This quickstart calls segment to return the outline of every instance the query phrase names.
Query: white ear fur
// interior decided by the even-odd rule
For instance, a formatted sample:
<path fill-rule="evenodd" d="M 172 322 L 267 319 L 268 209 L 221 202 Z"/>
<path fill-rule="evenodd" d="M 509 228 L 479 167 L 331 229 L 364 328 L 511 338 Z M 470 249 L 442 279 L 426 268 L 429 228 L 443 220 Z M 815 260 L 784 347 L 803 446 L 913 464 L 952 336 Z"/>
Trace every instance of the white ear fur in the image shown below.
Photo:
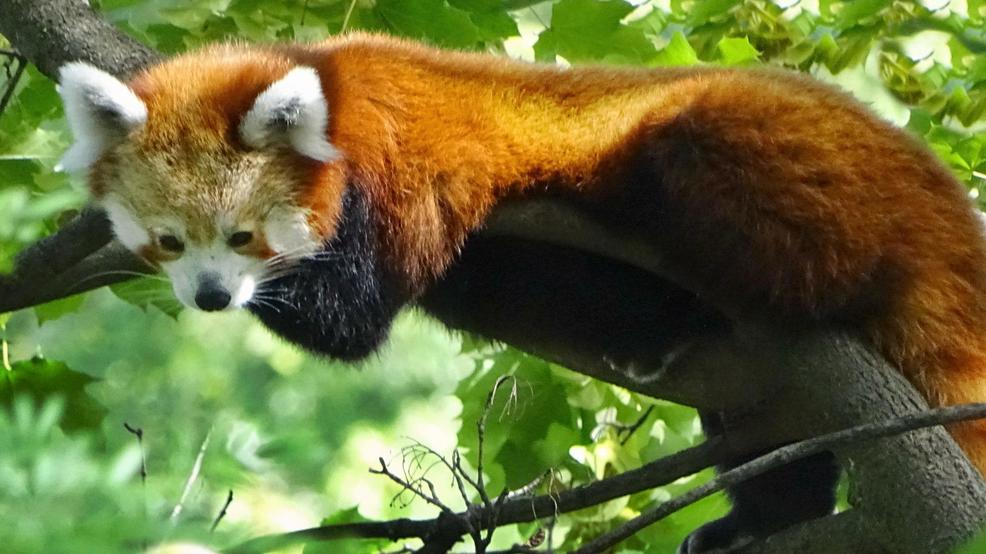
<path fill-rule="evenodd" d="M 102 199 L 99 204 L 105 211 L 108 218 L 111 222 L 114 234 L 121 243 L 132 251 L 136 252 L 143 246 L 149 244 L 150 240 L 149 232 L 139 222 L 131 210 L 116 198 L 109 196 Z"/>
<path fill-rule="evenodd" d="M 253 106 L 243 118 L 239 128 L 242 140 L 251 147 L 261 149 L 272 145 L 288 143 L 299 153 L 313 159 L 324 162 L 340 157 L 338 150 L 328 142 L 326 135 L 328 120 L 328 108 L 317 72 L 311 67 L 297 67 L 275 82 L 257 97 Z"/>
<path fill-rule="evenodd" d="M 144 124 L 147 118 L 146 106 L 129 87 L 113 76 L 88 64 L 81 62 L 72 62 L 61 67 L 59 71 L 60 85 L 58 89 L 63 101 L 66 117 L 76 141 L 64 155 L 55 170 L 73 171 L 87 169 L 108 148 L 125 137 L 128 132 Z"/>
<path fill-rule="evenodd" d="M 306 212 L 300 209 L 283 206 L 275 206 L 267 216 L 264 231 L 267 244 L 278 254 L 290 253 L 292 257 L 300 257 L 316 251 L 319 245 L 319 241 L 308 223 Z"/>

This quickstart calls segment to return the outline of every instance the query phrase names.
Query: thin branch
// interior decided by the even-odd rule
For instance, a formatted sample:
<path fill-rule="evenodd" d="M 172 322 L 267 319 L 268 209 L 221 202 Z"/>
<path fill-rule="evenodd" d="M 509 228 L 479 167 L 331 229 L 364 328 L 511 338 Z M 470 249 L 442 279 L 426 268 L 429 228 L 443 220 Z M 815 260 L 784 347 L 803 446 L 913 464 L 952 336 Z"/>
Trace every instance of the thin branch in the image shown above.
<path fill-rule="evenodd" d="M 381 469 L 370 469 L 369 472 L 373 474 L 385 476 L 395 483 L 401 486 L 403 490 L 410 491 L 430 504 L 438 508 L 441 512 L 449 514 L 454 514 L 455 512 L 441 501 L 437 496 L 433 484 L 423 476 L 412 479 L 405 480 L 390 471 L 384 459 L 381 457 L 377 459 Z M 427 493 L 418 486 L 414 485 L 422 481 L 430 489 Z"/>
<path fill-rule="evenodd" d="M 142 485 L 146 487 L 146 482 L 147 474 L 145 456 L 142 440 L 143 438 L 143 432 L 142 428 L 130 426 L 126 421 L 122 424 L 126 430 L 135 436 L 139 450 L 141 459 L 140 474 Z"/>
<path fill-rule="evenodd" d="M 12 371 L 12 367 L 10 359 L 9 348 L 9 344 L 5 335 L 0 338 L 0 365 L 6 374 Z M 6 329 L 0 329 L 1 331 Z M 7 375 L 8 379 L 9 375 Z"/>
<path fill-rule="evenodd" d="M 620 445 L 625 445 L 637 430 L 642 426 L 653 411 L 655 407 L 654 405 L 650 405 L 640 417 L 632 424 L 628 426 L 623 426 L 619 428 L 617 434 L 623 436 L 620 440 Z"/>
<path fill-rule="evenodd" d="M 845 445 L 896 435 L 923 428 L 976 419 L 986 418 L 986 403 L 974 403 L 929 410 L 900 416 L 889 420 L 865 424 L 787 445 L 723 473 L 708 482 L 646 512 L 576 550 L 570 554 L 596 554 L 604 552 L 648 526 L 689 505 L 716 492 L 745 481 L 796 460 Z"/>
<path fill-rule="evenodd" d="M 667 484 L 721 462 L 728 456 L 720 439 L 713 439 L 704 443 L 621 474 L 557 493 L 529 498 L 521 496 L 504 500 L 499 510 L 498 522 L 500 526 L 530 521 L 587 508 L 620 497 Z M 259 537 L 229 549 L 229 553 L 246 554 L 263 552 L 304 542 L 334 540 L 346 538 L 385 538 L 392 541 L 429 536 L 439 522 L 439 518 L 425 520 L 399 519 L 381 522 L 369 522 L 322 526 L 282 534 Z M 463 523 L 455 531 L 465 535 L 468 531 Z M 489 521 L 489 516 L 484 511 L 479 518 L 480 522 Z M 464 512 L 456 515 L 464 517 L 468 515 Z"/>
<path fill-rule="evenodd" d="M 189 494 L 200 473 L 205 454 L 210 441 L 213 429 L 210 428 L 202 442 L 189 475 L 183 487 L 182 493 L 169 518 L 174 522 L 180 515 Z"/>
<path fill-rule="evenodd" d="M 210 527 L 210 532 L 214 532 L 218 525 L 227 513 L 227 511 L 233 500 L 233 492 L 231 488 L 228 492 L 227 497 L 220 511 Z"/>
<path fill-rule="evenodd" d="M 800 458 L 849 444 L 896 435 L 924 428 L 986 417 L 986 402 L 928 410 L 874 423 L 865 424 L 788 445 L 724 473 L 710 481 L 632 520 L 577 550 L 572 554 L 584 554 L 601 552 L 660 519 L 713 493 Z M 527 522 L 594 506 L 612 499 L 661 486 L 721 462 L 725 454 L 723 445 L 717 438 L 705 443 L 622 474 L 561 492 L 556 495 L 509 499 L 501 506 L 499 526 Z M 279 535 L 271 535 L 257 538 L 227 550 L 231 554 L 251 554 L 304 542 L 336 540 L 343 538 L 384 538 L 394 541 L 409 538 L 421 538 L 433 533 L 442 520 L 451 527 L 445 532 L 465 534 L 469 531 L 461 522 L 455 528 L 448 516 L 427 520 L 397 520 L 321 526 Z"/>
<path fill-rule="evenodd" d="M 148 518 L 147 486 L 146 481 L 147 477 L 146 460 L 143 444 L 143 430 L 139 427 L 133 427 L 124 421 L 123 425 L 126 431 L 134 435 L 137 442 L 140 455 L 140 472 L 142 496 L 143 516 L 145 522 Z M 146 538 L 142 542 L 142 547 L 146 550 Z"/>

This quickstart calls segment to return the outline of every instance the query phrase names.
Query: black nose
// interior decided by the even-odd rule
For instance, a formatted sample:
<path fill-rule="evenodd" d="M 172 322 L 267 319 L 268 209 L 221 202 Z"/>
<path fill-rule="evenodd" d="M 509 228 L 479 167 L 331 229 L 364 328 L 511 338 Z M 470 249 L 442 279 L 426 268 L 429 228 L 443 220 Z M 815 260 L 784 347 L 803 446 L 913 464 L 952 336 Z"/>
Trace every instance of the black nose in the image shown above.
<path fill-rule="evenodd" d="M 224 309 L 230 304 L 231 298 L 230 293 L 217 283 L 207 280 L 203 280 L 195 296 L 195 302 L 198 307 L 205 311 L 216 311 Z"/>

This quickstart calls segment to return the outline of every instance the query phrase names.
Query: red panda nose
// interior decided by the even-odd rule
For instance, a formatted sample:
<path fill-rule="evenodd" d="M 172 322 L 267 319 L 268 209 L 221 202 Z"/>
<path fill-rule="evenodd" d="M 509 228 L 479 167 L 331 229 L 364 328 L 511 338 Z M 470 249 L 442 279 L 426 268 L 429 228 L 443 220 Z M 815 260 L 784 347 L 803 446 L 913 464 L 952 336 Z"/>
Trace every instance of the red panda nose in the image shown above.
<path fill-rule="evenodd" d="M 205 277 L 200 279 L 199 287 L 194 299 L 197 306 L 204 311 L 216 311 L 224 309 L 229 306 L 231 299 L 231 294 L 218 283 L 218 279 Z"/>

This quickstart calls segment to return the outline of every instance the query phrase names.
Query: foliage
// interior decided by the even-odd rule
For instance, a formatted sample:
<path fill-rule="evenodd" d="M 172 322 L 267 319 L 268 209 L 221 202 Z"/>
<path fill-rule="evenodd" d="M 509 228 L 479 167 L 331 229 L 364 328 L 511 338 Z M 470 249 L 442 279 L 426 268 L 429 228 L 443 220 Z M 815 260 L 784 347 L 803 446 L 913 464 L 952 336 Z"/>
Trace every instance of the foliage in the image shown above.
<path fill-rule="evenodd" d="M 156 491 L 141 487 L 138 475 L 141 456 L 135 445 L 109 450 L 95 446 L 92 433 L 65 433 L 59 426 L 67 422 L 63 417 L 63 404 L 56 394 L 37 406 L 25 397 L 16 397 L 0 414 L 0 513 L 5 521 L 17 523 L 4 526 L 0 538 L 6 552 L 41 552 L 54 553 L 101 552 L 109 554 L 131 552 L 165 537 L 200 538 L 203 534 L 199 525 L 171 528 L 166 517 L 152 517 L 146 502 Z"/>
<path fill-rule="evenodd" d="M 434 515 L 428 506 L 390 502 L 397 489 L 365 472 L 379 456 L 392 457 L 411 438 L 447 454 L 457 445 L 474 467 L 478 450 L 476 419 L 497 376 L 513 374 L 516 398 L 501 394 L 486 431 L 484 468 L 491 491 L 522 486 L 551 470 L 548 487 L 566 487 L 626 470 L 696 442 L 698 430 L 694 412 L 597 383 L 516 351 L 453 337 L 412 313 L 397 324 L 391 348 L 356 371 L 309 358 L 275 340 L 246 318 L 180 313 L 161 282 L 147 280 L 115 288 L 117 297 L 147 309 L 142 311 L 103 292 L 1 317 L 5 379 L 0 386 L 0 512 L 5 518 L 0 543 L 15 552 L 132 551 L 159 541 L 188 539 L 220 547 L 266 531 L 286 530 L 331 520 Z M 128 34 L 160 50 L 175 53 L 215 40 L 317 40 L 346 28 L 401 34 L 452 48 L 484 50 L 546 62 L 672 66 L 708 63 L 748 66 L 768 64 L 804 71 L 847 87 L 882 114 L 920 136 L 977 194 L 986 184 L 986 1 L 658 0 L 631 3 L 620 0 L 288 0 L 99 0 L 91 3 Z M 58 221 L 85 201 L 81 189 L 51 168 L 69 141 L 52 82 L 30 67 L 0 122 L 0 270 L 10 268 L 15 251 L 55 229 Z M 704 476 L 560 518 L 552 531 L 556 547 L 569 548 L 708 476 Z M 671 552 L 687 531 L 723 512 L 726 502 L 719 496 L 676 515 L 629 540 L 621 551 Z M 168 518 L 207 434 L 212 438 L 182 516 L 172 525 Z M 138 473 L 140 450 L 122 422 L 142 427 L 149 480 L 142 487 Z M 526 541 L 538 528 L 534 523 L 499 532 L 499 545 Z M 214 534 L 207 531 L 228 489 L 235 491 L 230 513 Z M 347 552 L 375 552 L 380 545 L 350 541 Z M 644 417 L 641 427 L 627 437 L 626 428 Z"/>

